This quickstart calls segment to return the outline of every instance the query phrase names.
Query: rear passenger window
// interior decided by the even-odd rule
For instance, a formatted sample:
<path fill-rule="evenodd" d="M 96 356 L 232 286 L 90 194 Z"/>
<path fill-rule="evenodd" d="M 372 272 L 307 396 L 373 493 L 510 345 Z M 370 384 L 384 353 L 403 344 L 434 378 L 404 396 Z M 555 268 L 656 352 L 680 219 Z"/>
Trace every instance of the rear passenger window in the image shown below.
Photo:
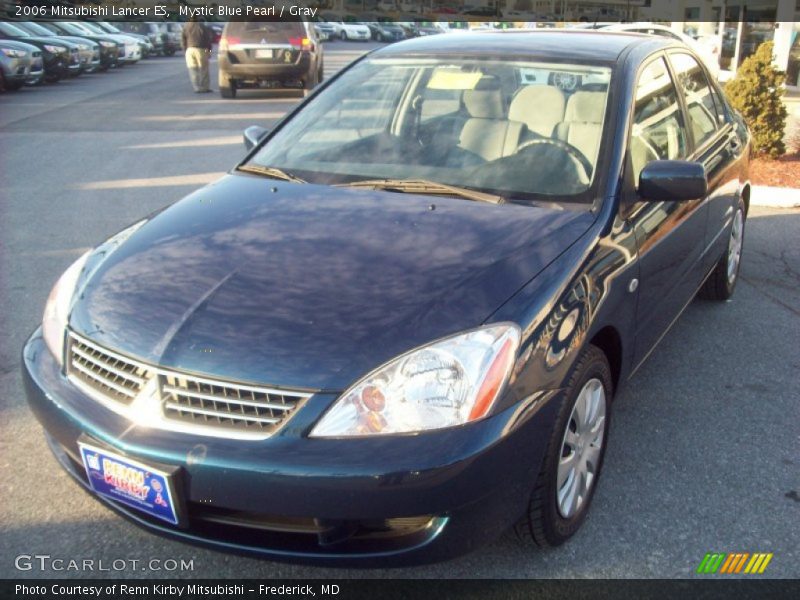
<path fill-rule="evenodd" d="M 680 88 L 685 100 L 688 112 L 688 117 L 694 140 L 696 146 L 699 147 L 714 136 L 718 128 L 718 110 L 712 95 L 712 91 L 701 66 L 693 56 L 683 53 L 670 53 L 670 60 L 676 73 Z"/>
<path fill-rule="evenodd" d="M 640 173 L 646 164 L 654 160 L 675 159 L 685 158 L 687 154 L 687 138 L 676 90 L 663 57 L 659 58 L 648 65 L 641 74 L 636 88 L 635 99 L 634 118 L 629 145 L 633 169 L 634 181 L 638 183 Z"/>

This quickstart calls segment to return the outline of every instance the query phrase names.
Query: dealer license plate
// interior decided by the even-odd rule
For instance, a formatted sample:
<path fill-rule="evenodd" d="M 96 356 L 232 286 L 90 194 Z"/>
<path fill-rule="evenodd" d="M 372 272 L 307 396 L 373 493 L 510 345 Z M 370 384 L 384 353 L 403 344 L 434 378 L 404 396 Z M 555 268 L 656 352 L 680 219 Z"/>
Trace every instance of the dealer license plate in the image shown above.
<path fill-rule="evenodd" d="M 179 518 L 173 482 L 170 474 L 137 461 L 129 459 L 92 445 L 78 441 L 88 480 L 93 490 L 97 493 L 111 499 L 173 524 L 179 524 Z"/>

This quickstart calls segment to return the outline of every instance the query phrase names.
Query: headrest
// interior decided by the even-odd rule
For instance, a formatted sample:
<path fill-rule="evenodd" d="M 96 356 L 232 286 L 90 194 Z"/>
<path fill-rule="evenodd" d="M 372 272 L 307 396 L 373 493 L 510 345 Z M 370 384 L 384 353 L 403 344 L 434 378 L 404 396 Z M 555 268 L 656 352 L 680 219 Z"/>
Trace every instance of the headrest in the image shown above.
<path fill-rule="evenodd" d="M 564 121 L 569 122 L 602 123 L 604 110 L 604 101 L 606 94 L 603 92 L 579 91 L 571 96 L 567 103 Z"/>
<path fill-rule="evenodd" d="M 501 119 L 505 118 L 501 89 L 494 78 L 487 78 L 485 77 L 478 82 L 475 89 L 464 91 L 463 96 L 464 104 L 470 116 L 474 118 Z"/>
<path fill-rule="evenodd" d="M 563 92 L 554 86 L 544 85 L 529 85 L 521 88 L 515 95 L 511 102 L 509 109 L 509 119 L 525 123 L 531 131 L 535 131 L 540 134 L 549 136 L 552 132 L 554 126 L 563 120 L 565 111 L 565 97 Z"/>

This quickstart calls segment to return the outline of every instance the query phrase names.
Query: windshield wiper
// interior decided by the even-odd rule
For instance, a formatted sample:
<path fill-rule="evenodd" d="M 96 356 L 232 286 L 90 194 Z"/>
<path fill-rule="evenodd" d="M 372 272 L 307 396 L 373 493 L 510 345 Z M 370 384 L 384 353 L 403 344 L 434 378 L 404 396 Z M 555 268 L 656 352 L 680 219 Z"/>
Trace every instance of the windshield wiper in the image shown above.
<path fill-rule="evenodd" d="M 237 171 L 239 171 L 261 175 L 275 179 L 279 179 L 297 183 L 307 183 L 307 182 L 291 173 L 275 167 L 269 167 L 251 164 L 238 166 Z"/>
<path fill-rule="evenodd" d="M 500 204 L 504 202 L 504 198 L 498 195 L 482 192 L 475 190 L 422 179 L 387 179 L 361 180 L 343 184 L 337 184 L 336 187 L 352 187 L 391 190 L 420 194 L 449 195 L 457 196 L 472 200 Z"/>

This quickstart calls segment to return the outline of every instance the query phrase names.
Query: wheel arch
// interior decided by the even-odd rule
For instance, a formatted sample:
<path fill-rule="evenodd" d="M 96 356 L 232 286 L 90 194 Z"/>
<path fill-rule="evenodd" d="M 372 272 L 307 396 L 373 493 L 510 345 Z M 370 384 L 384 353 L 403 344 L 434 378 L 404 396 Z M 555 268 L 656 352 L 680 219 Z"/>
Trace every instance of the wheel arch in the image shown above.
<path fill-rule="evenodd" d="M 740 194 L 743 200 L 745 207 L 745 216 L 747 216 L 749 212 L 750 201 L 751 189 L 751 185 L 749 181 L 743 185 Z"/>
<path fill-rule="evenodd" d="M 618 389 L 622 367 L 623 353 L 621 336 L 614 326 L 608 325 L 599 330 L 589 341 L 589 343 L 599 348 L 605 355 L 611 368 L 612 379 L 614 390 Z"/>

